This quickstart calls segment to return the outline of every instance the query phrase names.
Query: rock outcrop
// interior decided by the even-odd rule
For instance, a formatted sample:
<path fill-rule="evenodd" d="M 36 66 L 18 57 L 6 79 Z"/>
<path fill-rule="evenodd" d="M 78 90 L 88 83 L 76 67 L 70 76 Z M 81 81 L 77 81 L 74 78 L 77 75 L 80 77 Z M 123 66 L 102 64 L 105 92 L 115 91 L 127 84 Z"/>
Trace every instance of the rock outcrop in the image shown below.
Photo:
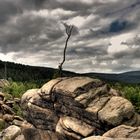
<path fill-rule="evenodd" d="M 75 77 L 69 78 L 61 78 L 55 79 L 50 81 L 44 85 L 39 89 L 32 89 L 27 91 L 22 97 L 21 101 L 21 105 L 23 110 L 24 119 L 19 126 L 18 120 L 14 121 L 14 125 L 18 124 L 17 126 L 20 128 L 20 132 L 16 138 L 16 140 L 78 140 L 82 139 L 85 140 L 97 140 L 95 139 L 104 140 L 110 140 L 118 138 L 124 140 L 127 138 L 131 138 L 140 139 L 139 134 L 140 118 L 139 114 L 135 113 L 133 105 L 127 100 L 120 96 L 120 95 L 116 90 L 112 89 L 104 82 L 97 79 L 93 79 L 88 77 Z M 123 131 L 122 136 L 119 130 Z M 1 135 L 5 133 L 3 131 Z M 129 132 L 131 134 L 128 136 Z"/>
<path fill-rule="evenodd" d="M 21 131 L 22 130 L 18 127 L 14 125 L 12 125 L 10 126 L 2 132 L 3 140 L 14 140 L 19 134 L 20 136 Z"/>
<path fill-rule="evenodd" d="M 83 139 L 84 140 L 140 140 L 140 127 L 133 127 L 125 125 L 121 125 L 119 126 L 114 128 L 110 130 L 103 134 L 103 136 L 93 136 Z"/>
<path fill-rule="evenodd" d="M 24 119 L 19 116 L 17 116 L 16 112 L 15 112 L 17 108 L 20 108 L 20 99 L 16 98 L 13 98 L 11 95 L 2 93 L 1 91 L 0 93 L 0 131 L 5 128 L 6 128 L 11 125 L 14 124 L 20 124 Z"/>
<path fill-rule="evenodd" d="M 57 132 L 66 138 L 81 139 L 88 136 L 93 135 L 101 135 L 112 128 L 122 124 L 130 124 L 133 126 L 139 126 L 140 122 L 139 115 L 136 114 L 132 105 L 129 101 L 120 96 L 116 91 L 112 89 L 105 83 L 99 80 L 86 77 L 74 77 L 72 78 L 60 78 L 52 80 L 44 85 L 43 85 L 41 89 L 35 89 L 27 91 L 23 96 L 21 102 L 22 102 L 23 110 L 25 116 L 27 120 L 37 128 L 40 129 L 50 131 Z"/>
<path fill-rule="evenodd" d="M 89 137 L 82 140 L 138 140 L 140 139 L 127 138 L 118 138 L 120 139 L 116 138 L 113 138 L 101 136 L 93 136 Z"/>
<path fill-rule="evenodd" d="M 129 138 L 140 139 L 140 127 L 133 127 L 124 125 L 120 125 L 120 126 L 114 128 L 103 134 L 103 136 L 108 137 L 115 138 L 119 138 L 117 139 L 122 138 Z"/>

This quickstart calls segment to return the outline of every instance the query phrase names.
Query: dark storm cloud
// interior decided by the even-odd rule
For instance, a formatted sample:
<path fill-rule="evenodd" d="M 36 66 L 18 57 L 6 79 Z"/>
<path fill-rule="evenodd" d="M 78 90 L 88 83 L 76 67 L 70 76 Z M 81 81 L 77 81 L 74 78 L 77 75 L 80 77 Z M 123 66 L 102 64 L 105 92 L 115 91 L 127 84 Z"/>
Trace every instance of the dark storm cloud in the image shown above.
<path fill-rule="evenodd" d="M 69 57 L 73 56 L 77 56 L 76 59 L 79 58 L 83 57 L 86 58 L 90 56 L 105 55 L 107 54 L 107 46 L 103 45 L 105 46 L 101 45 L 103 46 L 100 45 L 96 45 L 98 46 L 89 46 L 91 47 L 87 46 L 78 46 L 80 47 L 76 46 L 71 48 L 73 49 L 69 48 L 67 54 Z"/>
<path fill-rule="evenodd" d="M 120 19 L 122 20 L 117 19 L 117 20 L 112 21 L 111 23 L 106 26 L 102 27 L 101 29 L 97 30 L 96 31 L 91 28 L 91 30 L 90 28 L 87 34 L 82 36 L 82 39 L 93 39 L 98 38 L 96 39 L 101 38 L 106 38 L 110 37 L 115 36 L 121 33 L 125 33 L 130 31 L 136 28 L 137 26 L 138 25 L 134 22 L 130 22 L 125 20 Z"/>
<path fill-rule="evenodd" d="M 11 1 L 5 0 L 4 1 L 0 0 L 0 24 L 4 24 L 10 17 L 11 16 L 17 14 L 19 12 L 16 4 Z"/>
<path fill-rule="evenodd" d="M 121 58 L 122 59 L 123 58 L 127 60 L 128 59 L 133 59 L 131 60 L 136 59 L 140 59 L 140 46 L 135 48 L 130 48 L 127 50 L 120 52 L 114 54 L 114 58 L 116 59 L 120 59 Z"/>
<path fill-rule="evenodd" d="M 38 16 L 33 15 L 35 14 L 23 15 L 16 18 L 17 22 L 13 23 L 13 25 L 10 21 L 9 24 L 7 22 L 7 26 L 5 30 L 4 28 L 3 34 L 0 34 L 0 46 L 5 46 L 1 48 L 3 52 L 13 51 L 17 51 L 24 50 L 32 48 L 32 50 L 36 50 L 34 46 L 35 45 L 37 45 L 37 48 L 39 48 L 39 44 L 44 42 L 45 43 L 53 41 L 55 41 L 63 36 L 63 32 L 62 32 L 57 24 L 57 22 L 56 20 L 49 18 L 48 19 Z M 8 32 L 4 32 L 6 30 L 8 30 Z M 52 24 L 52 23 L 56 23 L 56 24 Z M 45 37 L 42 37 L 43 36 Z"/>
<path fill-rule="evenodd" d="M 83 3 L 84 2 L 75 1 L 71 0 L 73 1 L 67 0 L 69 1 L 63 0 L 26 0 L 21 3 L 23 4 L 25 8 L 30 9 L 34 9 L 38 10 L 43 9 L 52 9 L 61 8 L 65 10 L 76 11 L 80 11 L 80 13 L 83 9 L 84 10 L 83 12 L 84 14 L 84 11 L 88 11 L 86 10 L 92 7 L 92 5 L 91 4 Z"/>
<path fill-rule="evenodd" d="M 127 59 L 125 59 L 122 57 L 116 58 L 113 56 L 107 55 L 103 55 L 105 56 L 97 56 L 95 60 L 96 60 L 97 63 L 93 64 L 93 67 L 100 69 L 104 69 L 103 70 L 102 72 L 106 72 L 106 69 L 111 70 L 110 72 L 121 72 L 131 70 L 134 68 L 130 65 L 134 62 L 133 61 L 132 58 L 129 62 L 127 57 Z"/>
<path fill-rule="evenodd" d="M 81 3 L 77 1 L 71 1 L 73 2 L 69 1 L 65 1 L 63 2 L 64 1 L 58 3 L 58 5 L 62 8 L 66 10 L 77 11 L 83 11 L 84 14 L 84 11 L 88 11 L 86 10 L 92 7 L 92 5 L 83 3 L 81 1 Z"/>
<path fill-rule="evenodd" d="M 128 2 L 126 1 L 122 1 L 120 6 L 120 3 L 115 3 L 117 4 L 111 5 L 115 8 L 113 9 L 117 9 L 110 12 L 106 13 L 106 16 L 115 15 L 113 14 L 118 14 L 122 15 L 122 13 L 126 14 L 128 12 L 140 6 L 140 4 L 139 0 L 135 0 L 135 1 Z M 117 8 L 118 7 L 120 8 Z"/>
<path fill-rule="evenodd" d="M 25 1 L 21 0 L 20 0 L 22 5 L 23 5 L 23 8 L 26 9 L 31 10 L 36 9 L 34 10 L 47 9 L 45 8 L 49 9 L 53 9 L 51 8 L 56 7 L 55 4 L 56 6 L 55 0 L 23 0 Z"/>
<path fill-rule="evenodd" d="M 49 2 L 49 0 L 24 0 L 25 4 L 26 2 L 27 4 L 32 6 L 33 5 L 36 7 L 40 7 L 41 8 L 45 2 Z"/>

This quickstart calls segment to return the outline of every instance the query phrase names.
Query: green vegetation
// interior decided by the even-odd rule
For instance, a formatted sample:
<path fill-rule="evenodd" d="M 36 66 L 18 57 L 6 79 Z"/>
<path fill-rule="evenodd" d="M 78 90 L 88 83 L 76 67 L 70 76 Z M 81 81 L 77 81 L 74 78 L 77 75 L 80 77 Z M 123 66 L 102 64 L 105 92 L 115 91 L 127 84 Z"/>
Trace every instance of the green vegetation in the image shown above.
<path fill-rule="evenodd" d="M 10 85 L 4 87 L 3 90 L 4 93 L 7 93 L 7 98 L 10 98 L 10 95 L 12 95 L 12 97 L 20 98 L 24 92 L 25 93 L 28 89 L 39 88 L 40 88 L 41 85 L 35 84 L 37 83 L 25 82 L 10 82 Z"/>
<path fill-rule="evenodd" d="M 38 67 L 25 65 L 13 63 L 11 62 L 6 62 L 0 61 L 0 79 L 2 79 L 6 77 L 8 78 L 8 81 L 10 79 L 17 82 L 27 82 L 34 83 L 39 85 L 46 82 L 51 79 L 55 77 L 58 77 L 58 69 L 49 68 L 43 67 Z M 64 75 L 69 76 L 71 76 L 75 74 L 75 73 L 70 72 L 66 71 L 63 71 Z M 6 67 L 6 73 L 5 70 L 5 65 Z"/>
<path fill-rule="evenodd" d="M 21 116 L 22 118 L 23 114 L 23 113 L 20 105 L 14 102 L 13 107 L 12 108 L 14 112 L 15 112 L 17 116 Z"/>
<path fill-rule="evenodd" d="M 15 98 L 21 98 L 21 97 L 28 89 L 39 88 L 43 85 L 39 85 L 35 83 L 27 82 L 10 82 L 10 85 L 4 87 L 2 92 L 5 93 L 5 100 L 12 100 L 14 101 L 13 106 L 12 108 L 14 112 L 15 112 L 17 116 L 23 116 L 22 111 L 20 106 L 21 105 L 17 103 L 12 99 Z M 2 128 L 2 125 L 1 126 Z"/>
<path fill-rule="evenodd" d="M 2 119 L 0 119 L 0 133 L 5 127 L 5 121 Z"/>
<path fill-rule="evenodd" d="M 124 97 L 130 101 L 134 106 L 136 111 L 139 113 L 140 113 L 140 85 L 139 84 L 133 85 L 135 84 L 126 84 L 114 83 L 116 84 L 111 84 L 112 87 L 120 91 L 123 97 Z"/>

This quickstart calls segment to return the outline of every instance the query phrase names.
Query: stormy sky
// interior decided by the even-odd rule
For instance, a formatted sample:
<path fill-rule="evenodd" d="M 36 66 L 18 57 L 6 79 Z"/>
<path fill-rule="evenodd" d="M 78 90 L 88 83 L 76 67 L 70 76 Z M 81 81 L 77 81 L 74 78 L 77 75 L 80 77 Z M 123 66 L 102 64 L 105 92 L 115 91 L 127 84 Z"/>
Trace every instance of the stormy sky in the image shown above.
<path fill-rule="evenodd" d="M 140 0 L 0 0 L 0 58 L 1 60 L 37 66 L 53 67 L 56 68 L 61 61 L 66 38 L 65 28 L 63 24 L 74 25 L 73 33 L 69 41 L 67 50 L 66 61 L 64 64 L 64 69 L 79 72 L 103 72 L 107 73 L 122 72 L 134 70 L 140 70 L 140 4 Z"/>

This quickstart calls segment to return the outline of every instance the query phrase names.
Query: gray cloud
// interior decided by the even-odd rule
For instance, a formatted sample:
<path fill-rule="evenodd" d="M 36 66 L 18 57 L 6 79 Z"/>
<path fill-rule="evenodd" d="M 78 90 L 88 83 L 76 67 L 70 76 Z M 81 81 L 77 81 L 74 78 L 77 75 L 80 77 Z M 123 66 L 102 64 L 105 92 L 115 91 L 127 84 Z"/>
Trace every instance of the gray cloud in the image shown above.
<path fill-rule="evenodd" d="M 130 46 L 136 45 L 139 46 L 140 44 L 140 36 L 136 35 L 135 37 L 128 40 L 124 42 L 122 42 L 122 44 Z"/>
<path fill-rule="evenodd" d="M 125 61 L 126 58 L 126 60 L 133 59 L 131 60 L 136 59 L 140 59 L 140 45 L 139 47 L 131 48 L 130 48 L 127 50 L 120 52 L 114 54 L 114 58 L 116 59 L 120 59 L 121 58 L 122 59 L 123 57 Z"/>
<path fill-rule="evenodd" d="M 11 1 L 6 0 L 4 1 L 0 1 L 0 24 L 4 24 L 11 16 L 17 14 L 19 12 L 17 7 L 16 4 L 15 4 Z"/>
<path fill-rule="evenodd" d="M 37 45 L 37 50 L 40 49 L 42 49 L 38 46 L 44 42 L 45 44 L 49 42 L 55 41 L 63 36 L 64 33 L 62 31 L 58 25 L 58 23 L 55 19 L 40 17 L 41 16 L 36 16 L 33 14 L 24 14 L 20 16 L 17 16 L 16 18 L 16 22 L 12 23 L 12 21 L 9 21 L 9 24 L 8 22 L 5 30 L 5 28 L 1 29 L 3 32 L 4 33 L 0 35 L 0 45 L 3 46 L 2 49 L 3 52 L 14 51 L 26 50 L 26 52 L 28 48 L 32 48 L 34 51 L 34 45 Z M 7 29 L 7 33 L 6 31 Z"/>
<path fill-rule="evenodd" d="M 107 48 L 106 50 L 107 46 L 103 45 L 105 46 L 96 45 L 98 46 L 78 46 L 80 47 L 76 46 L 71 48 L 69 48 L 67 53 L 68 57 L 72 59 L 77 59 L 80 58 L 78 59 L 84 58 L 98 56 L 106 55 L 107 53 Z M 71 57 L 71 56 L 75 56 L 75 58 L 72 57 L 72 58 Z"/>

